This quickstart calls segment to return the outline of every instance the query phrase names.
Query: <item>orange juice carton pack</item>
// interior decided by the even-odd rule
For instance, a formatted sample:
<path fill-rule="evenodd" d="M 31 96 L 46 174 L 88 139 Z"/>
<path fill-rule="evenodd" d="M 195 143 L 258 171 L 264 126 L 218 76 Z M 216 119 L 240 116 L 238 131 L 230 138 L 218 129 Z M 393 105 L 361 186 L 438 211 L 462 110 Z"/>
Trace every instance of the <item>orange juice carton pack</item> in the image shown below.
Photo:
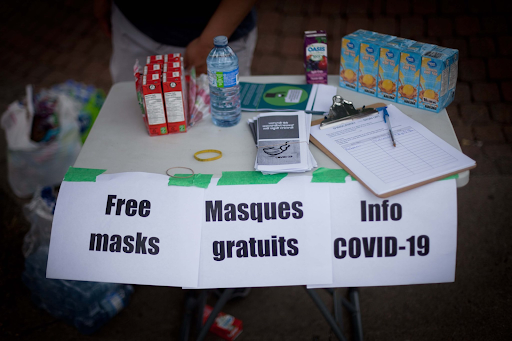
<path fill-rule="evenodd" d="M 402 50 L 400 56 L 399 77 L 399 81 L 397 93 L 397 103 L 414 107 L 418 107 L 418 101 L 420 89 L 420 74 L 423 54 L 435 48 L 435 45 L 417 42 Z"/>
<path fill-rule="evenodd" d="M 307 84 L 327 84 L 328 63 L 327 48 L 327 41 L 326 32 L 322 29 L 317 31 L 306 31 L 304 37 L 304 65 Z"/>
<path fill-rule="evenodd" d="M 339 87 L 357 91 L 357 80 L 359 77 L 359 57 L 361 40 L 365 37 L 374 34 L 374 32 L 363 30 L 360 29 L 342 38 L 341 45 L 340 74 Z"/>
<path fill-rule="evenodd" d="M 360 47 L 359 66 L 359 76 L 357 80 L 357 90 L 358 92 L 373 96 L 377 96 L 377 83 L 379 68 L 380 49 L 385 43 L 397 37 L 378 33 L 375 33 L 362 39 Z"/>
<path fill-rule="evenodd" d="M 415 43 L 415 41 L 397 37 L 382 45 L 380 49 L 379 68 L 377 83 L 377 97 L 380 98 L 396 102 L 397 98 L 398 78 L 401 51 Z"/>
<path fill-rule="evenodd" d="M 429 111 L 438 112 L 445 108 L 453 99 L 455 93 L 449 91 L 450 73 L 450 66 L 455 64 L 455 60 L 458 60 L 458 51 L 453 49 L 449 49 L 437 46 L 423 55 L 421 64 L 420 79 L 420 86 L 418 102 L 418 107 Z"/>
<path fill-rule="evenodd" d="M 231 341 L 235 340 L 241 333 L 243 330 L 243 326 L 242 321 L 228 314 L 221 312 L 220 311 L 216 318 L 209 331 L 224 339 L 224 340 Z M 210 315 L 213 309 L 210 305 L 205 305 L 203 313 L 203 325 Z"/>
<path fill-rule="evenodd" d="M 163 99 L 161 82 L 159 74 L 143 75 L 142 78 L 142 94 L 145 114 L 143 116 L 148 132 L 150 136 L 155 136 L 168 134 L 167 123 Z"/>
<path fill-rule="evenodd" d="M 162 73 L 162 86 L 165 103 L 167 123 L 167 128 L 170 133 L 187 132 L 187 124 L 186 120 L 187 114 L 187 103 L 185 94 L 186 90 L 186 85 L 184 82 L 180 71 L 170 71 Z"/>

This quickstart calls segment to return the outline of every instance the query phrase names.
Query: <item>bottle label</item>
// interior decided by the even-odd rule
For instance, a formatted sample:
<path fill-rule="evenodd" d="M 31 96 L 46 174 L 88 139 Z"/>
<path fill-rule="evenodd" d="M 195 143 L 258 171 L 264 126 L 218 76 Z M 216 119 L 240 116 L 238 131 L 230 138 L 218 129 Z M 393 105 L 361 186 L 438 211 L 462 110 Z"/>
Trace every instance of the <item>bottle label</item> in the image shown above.
<path fill-rule="evenodd" d="M 210 85 L 216 87 L 221 88 L 225 88 L 232 87 L 239 84 L 239 70 L 237 67 L 236 69 L 228 72 L 216 72 L 208 71 L 209 81 Z"/>

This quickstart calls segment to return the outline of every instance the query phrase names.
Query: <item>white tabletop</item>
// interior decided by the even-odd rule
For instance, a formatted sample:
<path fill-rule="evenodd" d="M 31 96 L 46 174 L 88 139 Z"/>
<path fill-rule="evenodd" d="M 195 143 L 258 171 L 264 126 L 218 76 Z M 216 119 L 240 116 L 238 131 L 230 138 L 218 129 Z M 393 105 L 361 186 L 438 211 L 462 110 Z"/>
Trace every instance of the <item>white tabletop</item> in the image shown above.
<path fill-rule="evenodd" d="M 253 171 L 257 151 L 247 121 L 258 113 L 250 112 L 242 112 L 241 122 L 234 127 L 224 128 L 218 127 L 213 124 L 210 117 L 201 121 L 184 133 L 150 137 L 146 130 L 137 101 L 134 82 L 126 82 L 113 85 L 94 125 L 75 163 L 74 167 L 106 169 L 106 173 L 135 172 L 144 172 L 164 174 L 169 167 L 187 167 L 193 169 L 195 173 L 212 174 L 216 177 L 220 177 L 223 171 Z M 461 149 L 446 110 L 434 113 L 393 103 L 400 110 L 425 126 L 437 135 L 459 150 Z M 257 83 L 278 83 L 305 84 L 305 76 L 252 76 L 241 77 L 241 81 Z M 338 94 L 354 103 L 355 107 L 381 102 L 388 103 L 387 101 L 348 90 L 338 88 Z M 194 159 L 194 153 L 206 149 L 216 149 L 222 151 L 223 155 L 219 160 L 208 162 L 200 162 Z M 316 147 L 310 143 L 310 149 L 320 167 L 339 168 L 339 166 Z M 469 182 L 469 170 L 459 174 L 456 186 L 461 187 Z M 328 76 L 329 85 L 338 86 L 338 76 Z"/>

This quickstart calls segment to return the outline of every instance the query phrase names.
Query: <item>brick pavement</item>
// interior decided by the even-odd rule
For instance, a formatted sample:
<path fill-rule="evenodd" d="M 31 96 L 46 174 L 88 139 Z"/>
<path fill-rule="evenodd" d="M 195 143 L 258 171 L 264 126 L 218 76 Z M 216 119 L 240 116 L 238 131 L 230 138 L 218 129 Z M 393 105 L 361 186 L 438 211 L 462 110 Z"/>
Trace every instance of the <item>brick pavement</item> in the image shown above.
<path fill-rule="evenodd" d="M 490 176 L 503 178 L 512 174 L 512 54 L 511 20 L 512 2 L 495 0 L 453 0 L 449 1 L 397 0 L 318 1 L 304 0 L 260 0 L 258 4 L 259 37 L 252 67 L 253 74 L 302 74 L 302 43 L 303 31 L 311 29 L 326 29 L 328 33 L 329 74 L 338 74 L 340 43 L 341 36 L 361 28 L 460 49 L 459 77 L 455 102 L 447 109 L 464 152 L 480 164 L 471 174 L 473 179 Z M 0 12 L 0 64 L 2 68 L 0 80 L 0 107 L 3 111 L 9 103 L 22 97 L 25 85 L 31 83 L 38 89 L 71 79 L 94 85 L 107 91 L 111 87 L 108 65 L 111 48 L 109 39 L 100 31 L 93 16 L 92 2 L 64 0 L 48 1 L 21 1 L 4 3 Z M 3 188 L 5 189 L 5 142 L 2 131 L 0 135 L 0 170 Z M 10 241 L 6 252 L 18 253 L 19 245 Z M 17 216 L 10 216 L 8 224 L 15 224 Z M 3 194 L 10 200 L 14 198 L 6 189 Z M 0 320 L 0 332 L 4 328 Z"/>

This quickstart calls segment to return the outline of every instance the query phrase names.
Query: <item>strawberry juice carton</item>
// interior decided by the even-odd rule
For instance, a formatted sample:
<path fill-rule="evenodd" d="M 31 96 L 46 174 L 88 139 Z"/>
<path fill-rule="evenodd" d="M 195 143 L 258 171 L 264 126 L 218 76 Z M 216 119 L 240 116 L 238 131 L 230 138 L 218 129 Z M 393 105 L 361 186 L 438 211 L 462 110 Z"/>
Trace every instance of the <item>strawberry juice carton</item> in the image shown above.
<path fill-rule="evenodd" d="M 165 111 L 162 92 L 162 88 L 160 76 L 159 74 L 142 75 L 142 94 L 145 116 L 144 114 L 144 119 L 148 132 L 150 136 L 155 136 L 168 134 L 167 124 Z"/>
<path fill-rule="evenodd" d="M 328 63 L 327 50 L 327 41 L 326 32 L 322 30 L 316 31 L 306 31 L 304 37 L 304 64 L 306 76 L 306 82 L 309 84 L 327 84 Z"/>
<path fill-rule="evenodd" d="M 187 102 L 185 94 L 186 90 L 186 86 L 184 79 L 178 67 L 173 71 L 168 71 L 163 73 L 162 78 L 162 85 L 166 111 L 167 127 L 169 133 L 187 132 L 187 124 L 186 120 L 187 114 Z"/>

